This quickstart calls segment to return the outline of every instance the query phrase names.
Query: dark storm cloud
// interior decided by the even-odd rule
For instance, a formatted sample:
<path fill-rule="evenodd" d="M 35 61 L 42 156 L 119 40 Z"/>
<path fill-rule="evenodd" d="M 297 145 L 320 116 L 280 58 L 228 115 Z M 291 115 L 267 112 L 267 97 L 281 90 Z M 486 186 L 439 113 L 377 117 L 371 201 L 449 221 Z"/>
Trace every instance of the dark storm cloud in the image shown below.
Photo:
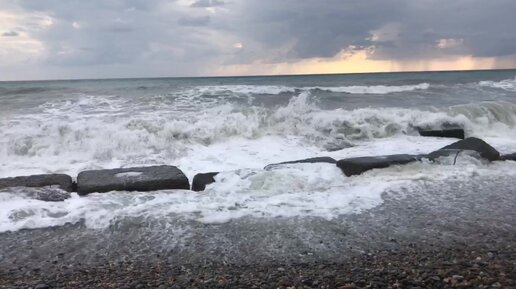
<path fill-rule="evenodd" d="M 113 67 L 113 72 L 144 71 L 174 75 L 195 74 L 215 69 L 222 64 L 244 64 L 259 61 L 266 63 L 288 62 L 317 57 L 332 57 L 344 50 L 370 49 L 372 58 L 386 60 L 421 60 L 452 55 L 464 55 L 496 57 L 516 54 L 516 19 L 513 15 L 516 10 L 516 0 L 481 0 L 459 1 L 435 0 L 320 0 L 233 0 L 229 1 L 215 0 L 89 0 L 40 0 L 0 0 L 0 5 L 30 15 L 51 17 L 52 25 L 42 28 L 38 21 L 30 21 L 21 26 L 3 28 L 5 37 L 14 31 L 23 31 L 43 44 L 46 52 L 39 65 L 43 68 L 47 65 L 64 67 L 63 72 L 76 66 L 99 68 Z"/>
<path fill-rule="evenodd" d="M 502 56 L 516 53 L 516 31 L 510 28 L 516 26 L 516 19 L 513 15 L 516 10 L 516 1 L 508 0 L 486 1 L 477 0 L 467 1 L 451 1 L 445 3 L 441 1 L 431 0 L 427 1 L 407 1 L 402 19 L 392 19 L 400 22 L 401 36 L 391 47 L 378 45 L 380 49 L 378 57 L 391 57 L 395 58 L 414 57 L 428 57 L 439 54 L 470 54 L 481 57 Z M 436 42 L 440 39 L 455 39 L 463 42 L 459 47 L 453 47 L 436 50 Z"/>
<path fill-rule="evenodd" d="M 190 29 L 186 31 L 184 26 L 203 26 L 209 23 L 210 17 L 199 12 L 198 15 L 185 13 L 174 1 L 163 0 L 149 1 L 125 0 L 65 1 L 49 0 L 47 1 L 20 1 L 22 7 L 28 11 L 47 15 L 53 18 L 53 23 L 50 28 L 37 30 L 33 34 L 46 45 L 48 54 L 45 62 L 50 65 L 72 66 L 117 65 L 132 64 L 152 59 L 164 65 L 168 63 L 173 63 L 177 65 L 177 69 L 189 73 L 187 69 L 183 69 L 179 64 L 184 61 L 188 61 L 194 65 L 196 61 L 191 58 L 206 54 L 205 46 L 210 45 L 202 40 L 204 32 Z M 157 60 L 155 55 L 162 55 L 163 59 Z M 139 69 L 144 69 L 142 64 Z"/>
<path fill-rule="evenodd" d="M 352 1 L 332 0 L 324 1 L 324 6 L 318 1 L 303 0 L 299 1 L 288 0 L 284 1 L 253 1 L 245 2 L 244 9 L 248 13 L 241 17 L 249 17 L 249 21 L 243 24 L 246 33 L 253 35 L 261 42 L 276 45 L 292 40 L 297 43 L 290 54 L 294 57 L 302 58 L 313 57 L 332 57 L 341 50 L 351 45 L 361 45 L 368 43 L 364 40 L 368 35 L 368 31 L 377 27 L 383 23 L 390 21 L 394 18 L 399 18 L 402 12 L 400 2 L 396 0 L 392 1 L 377 0 L 363 1 Z"/>
<path fill-rule="evenodd" d="M 291 39 L 296 43 L 289 55 L 296 58 L 317 57 L 330 57 L 351 45 L 362 47 L 375 45 L 378 58 L 395 59 L 422 58 L 448 54 L 470 53 L 476 56 L 502 56 L 516 53 L 516 30 L 512 29 L 516 24 L 514 13 L 516 9 L 516 1 L 508 0 L 482 1 L 483 0 L 456 1 L 426 0 L 422 1 L 400 0 L 387 1 L 381 0 L 356 1 L 336 0 L 319 1 L 301 0 L 287 0 L 283 1 L 264 0 L 260 1 L 242 1 L 241 27 L 243 35 L 250 35 L 260 42 L 274 46 L 278 46 Z M 398 23 L 398 39 L 372 41 L 370 32 L 376 30 L 389 23 Z M 462 41 L 461 47 L 442 49 L 437 47 L 437 42 L 441 39 L 457 39 Z"/>

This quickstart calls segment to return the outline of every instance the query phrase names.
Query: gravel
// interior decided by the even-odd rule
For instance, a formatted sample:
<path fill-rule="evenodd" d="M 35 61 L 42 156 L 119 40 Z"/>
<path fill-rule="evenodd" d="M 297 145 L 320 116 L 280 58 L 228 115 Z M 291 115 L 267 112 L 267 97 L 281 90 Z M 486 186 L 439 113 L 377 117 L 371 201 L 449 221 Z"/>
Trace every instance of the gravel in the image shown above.
<path fill-rule="evenodd" d="M 94 267 L 75 266 L 69 267 L 55 264 L 50 274 L 39 271 L 28 272 L 14 268 L 8 271 L 0 271 L 0 288 L 139 288 L 516 288 L 516 253 L 514 240 L 508 244 L 496 243 L 480 245 L 471 245 L 463 244 L 459 246 L 443 247 L 430 244 L 403 244 L 402 250 L 389 250 L 369 252 L 353 256 L 343 263 L 316 262 L 301 264 L 260 264 L 251 266 L 212 264 L 214 263 L 177 265 L 166 261 L 149 263 L 141 262 L 123 262 L 99 264 Z"/>
<path fill-rule="evenodd" d="M 513 189 L 516 185 L 516 179 L 507 177 L 493 178 L 477 178 L 468 182 L 424 183 L 425 192 L 406 191 L 401 198 L 386 193 L 383 205 L 367 211 L 330 220 L 319 218 L 275 218 L 263 219 L 241 218 L 222 224 L 208 224 L 178 219 L 149 219 L 127 218 L 104 229 L 91 229 L 82 224 L 67 225 L 59 227 L 0 233 L 0 288 L 271 288 L 516 288 L 516 195 Z"/>

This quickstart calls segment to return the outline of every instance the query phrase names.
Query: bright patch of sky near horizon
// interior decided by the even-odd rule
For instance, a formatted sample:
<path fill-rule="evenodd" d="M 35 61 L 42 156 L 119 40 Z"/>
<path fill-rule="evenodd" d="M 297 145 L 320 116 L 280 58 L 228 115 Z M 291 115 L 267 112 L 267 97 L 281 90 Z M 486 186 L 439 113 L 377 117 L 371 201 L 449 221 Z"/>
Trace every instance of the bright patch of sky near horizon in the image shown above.
<path fill-rule="evenodd" d="M 410 71 L 421 70 L 455 70 L 516 68 L 516 31 L 512 28 L 516 23 L 513 13 L 516 9 L 516 2 L 511 0 L 483 1 L 479 0 L 463 1 L 426 0 L 422 1 L 398 0 L 391 1 L 375 0 L 358 1 L 344 0 L 311 1 L 307 0 L 177 0 L 173 1 L 114 0 L 70 1 L 48 0 L 37 1 L 23 0 L 0 0 L 0 80 L 70 78 L 231 75 L 325 73 Z"/>

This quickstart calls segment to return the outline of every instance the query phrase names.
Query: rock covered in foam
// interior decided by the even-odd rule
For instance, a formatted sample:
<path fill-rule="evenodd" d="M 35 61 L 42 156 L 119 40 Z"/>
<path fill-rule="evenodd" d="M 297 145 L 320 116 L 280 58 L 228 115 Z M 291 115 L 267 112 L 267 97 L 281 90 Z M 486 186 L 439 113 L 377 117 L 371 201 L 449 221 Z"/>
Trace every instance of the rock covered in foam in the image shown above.
<path fill-rule="evenodd" d="M 204 191 L 207 185 L 215 182 L 215 181 L 214 177 L 220 173 L 217 172 L 212 172 L 208 173 L 200 173 L 195 175 L 192 182 L 192 191 Z"/>
<path fill-rule="evenodd" d="M 327 163 L 336 164 L 337 162 L 336 160 L 330 157 L 314 157 L 316 158 L 311 158 L 299 160 L 284 162 L 274 164 L 270 164 L 264 167 L 265 170 L 268 170 L 276 166 L 291 164 L 304 163 Z"/>
<path fill-rule="evenodd" d="M 70 198 L 71 194 L 70 193 L 57 188 L 53 188 L 46 187 L 42 188 L 34 188 L 26 193 L 29 195 L 29 196 L 38 200 L 50 202 L 58 202 L 63 201 Z"/>
<path fill-rule="evenodd" d="M 119 169 L 97 170 L 84 171 L 78 174 L 77 181 L 77 190 L 80 195 L 84 195 L 96 192 L 123 191 L 149 191 L 173 189 L 183 189 L 188 190 L 190 187 L 188 179 L 181 170 L 174 166 L 164 166 L 140 167 Z"/>
<path fill-rule="evenodd" d="M 494 148 L 483 140 L 474 137 L 470 137 L 460 141 L 453 143 L 429 154 L 428 157 L 431 159 L 444 155 L 449 155 L 456 152 L 458 150 L 466 150 L 475 151 L 479 153 L 481 157 L 491 161 L 500 160 L 500 153 Z"/>
<path fill-rule="evenodd" d="M 380 168 L 386 168 L 392 165 L 396 165 L 405 164 L 419 160 L 423 158 L 423 155 L 419 155 L 397 154 L 398 155 L 376 156 L 360 157 L 343 159 L 338 161 L 337 165 L 343 172 L 347 176 L 359 175 L 369 170 Z"/>
<path fill-rule="evenodd" d="M 70 176 L 63 174 L 43 174 L 41 175 L 21 176 L 17 177 L 7 178 L 0 179 L 0 189 L 4 188 L 15 187 L 57 187 L 65 191 L 72 192 L 73 188 L 72 178 Z"/>

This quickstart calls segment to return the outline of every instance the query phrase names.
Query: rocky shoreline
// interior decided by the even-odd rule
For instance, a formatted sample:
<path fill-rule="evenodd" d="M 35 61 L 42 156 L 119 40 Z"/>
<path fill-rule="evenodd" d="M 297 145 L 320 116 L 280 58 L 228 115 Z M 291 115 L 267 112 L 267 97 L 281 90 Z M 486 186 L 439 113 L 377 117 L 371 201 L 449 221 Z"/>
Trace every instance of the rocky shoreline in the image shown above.
<path fill-rule="evenodd" d="M 366 252 L 352 257 L 341 263 L 316 262 L 300 264 L 284 264 L 278 263 L 250 265 L 243 266 L 237 265 L 208 263 L 204 264 L 187 264 L 178 266 L 166 261 L 149 263 L 141 262 L 124 262 L 100 264 L 94 267 L 77 266 L 72 268 L 55 263 L 50 274 L 40 271 L 26 272 L 15 269 L 0 272 L 0 288 L 188 288 L 370 288 L 516 288 L 516 263 L 516 238 L 499 243 L 471 244 L 455 244 L 445 247 L 432 244 L 403 244 L 400 250 L 385 250 Z"/>
<path fill-rule="evenodd" d="M 370 210 L 329 220 L 314 217 L 290 218 L 243 218 L 220 224 L 207 224 L 180 219 L 141 219 L 128 217 L 102 230 L 91 229 L 83 224 L 0 233 L 0 288 L 281 288 L 515 288 L 516 264 L 516 196 L 513 189 L 516 185 L 516 180 L 511 176 L 495 177 L 476 176 L 469 181 L 423 182 L 424 191 L 413 195 L 410 191 L 385 193 L 383 204 Z"/>

